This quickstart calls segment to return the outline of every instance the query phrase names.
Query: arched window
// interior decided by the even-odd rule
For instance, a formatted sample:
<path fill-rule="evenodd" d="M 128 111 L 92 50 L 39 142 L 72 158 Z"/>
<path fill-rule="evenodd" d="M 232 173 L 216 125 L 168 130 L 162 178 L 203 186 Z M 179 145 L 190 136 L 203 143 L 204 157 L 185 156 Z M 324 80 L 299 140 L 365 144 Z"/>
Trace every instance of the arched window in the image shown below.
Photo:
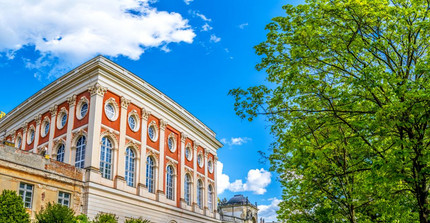
<path fill-rule="evenodd" d="M 78 140 L 77 142 L 76 149 L 75 163 L 75 167 L 82 168 L 84 168 L 85 160 L 86 139 L 86 137 L 85 136 L 81 136 Z"/>
<path fill-rule="evenodd" d="M 112 143 L 108 138 L 104 137 L 103 136 L 102 141 L 100 157 L 100 171 L 103 178 L 111 179 L 112 165 Z"/>
<path fill-rule="evenodd" d="M 208 188 L 208 207 L 210 212 L 213 212 L 213 189 L 212 185 L 209 185 Z"/>
<path fill-rule="evenodd" d="M 135 155 L 133 151 L 129 146 L 126 150 L 125 170 L 125 179 L 128 186 L 133 187 L 134 187 L 135 171 Z"/>
<path fill-rule="evenodd" d="M 184 186 L 185 201 L 187 205 L 191 205 L 191 178 L 188 173 L 187 175 L 186 173 L 185 178 L 185 183 L 184 181 L 185 186 Z"/>
<path fill-rule="evenodd" d="M 168 167 L 167 165 L 166 176 L 166 195 L 167 199 L 174 200 L 173 192 L 174 190 L 174 171 L 173 167 L 169 165 Z"/>
<path fill-rule="evenodd" d="M 202 209 L 203 207 L 203 185 L 201 180 L 198 180 L 197 185 L 197 203 L 199 208 Z"/>
<path fill-rule="evenodd" d="M 155 188 L 154 187 L 155 183 L 154 182 L 155 176 L 154 172 L 155 173 L 154 169 L 155 165 L 154 161 L 152 157 L 148 156 L 147 160 L 146 169 L 146 185 L 148 189 L 148 192 L 153 193 L 155 192 Z"/>
<path fill-rule="evenodd" d="M 58 147 L 56 160 L 62 162 L 64 162 L 65 148 L 64 144 L 62 144 Z"/>

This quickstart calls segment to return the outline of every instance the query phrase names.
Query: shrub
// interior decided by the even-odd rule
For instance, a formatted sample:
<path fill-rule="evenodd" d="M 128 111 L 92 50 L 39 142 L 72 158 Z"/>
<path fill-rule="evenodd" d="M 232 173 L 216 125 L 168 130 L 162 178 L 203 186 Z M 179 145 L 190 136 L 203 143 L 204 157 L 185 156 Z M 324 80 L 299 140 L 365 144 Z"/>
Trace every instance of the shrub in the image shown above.
<path fill-rule="evenodd" d="M 109 213 L 98 213 L 94 220 L 93 219 L 93 223 L 116 223 L 118 222 L 118 218 L 115 214 Z"/>
<path fill-rule="evenodd" d="M 29 223 L 30 221 L 29 215 L 26 211 L 22 198 L 14 191 L 10 190 L 3 190 L 2 194 L 0 196 L 0 222 L 17 223 Z"/>
<path fill-rule="evenodd" d="M 76 223 L 91 223 L 91 222 L 85 214 L 81 214 L 75 217 L 76 221 Z"/>
<path fill-rule="evenodd" d="M 41 209 L 36 215 L 36 219 L 38 223 L 54 223 L 52 222 L 59 223 L 74 223 L 76 222 L 74 214 L 74 211 L 68 207 L 60 204 L 48 203 L 46 207 Z"/>
<path fill-rule="evenodd" d="M 127 223 L 152 223 L 148 220 L 146 219 L 142 219 L 141 217 L 139 218 L 134 218 L 128 219 L 124 222 Z"/>

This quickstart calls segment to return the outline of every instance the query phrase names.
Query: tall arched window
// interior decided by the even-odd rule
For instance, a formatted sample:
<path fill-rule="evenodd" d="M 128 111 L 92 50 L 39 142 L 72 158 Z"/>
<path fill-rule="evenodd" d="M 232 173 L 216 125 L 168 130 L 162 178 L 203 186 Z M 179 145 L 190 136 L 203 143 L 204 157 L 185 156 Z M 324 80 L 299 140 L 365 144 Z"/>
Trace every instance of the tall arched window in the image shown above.
<path fill-rule="evenodd" d="M 198 180 L 197 187 L 197 203 L 199 208 L 202 209 L 203 207 L 203 185 L 201 180 Z"/>
<path fill-rule="evenodd" d="M 191 205 L 191 178 L 189 174 L 186 174 L 185 177 L 185 183 L 184 181 L 185 186 L 184 186 L 185 201 L 187 205 Z"/>
<path fill-rule="evenodd" d="M 125 179 L 128 186 L 133 187 L 134 187 L 135 171 L 135 155 L 133 150 L 129 147 L 126 150 L 125 170 Z"/>
<path fill-rule="evenodd" d="M 75 166 L 79 168 L 84 168 L 85 160 L 86 139 L 86 137 L 84 136 L 82 136 L 78 139 L 76 147 L 75 165 Z"/>
<path fill-rule="evenodd" d="M 208 188 L 208 207 L 210 212 L 213 212 L 213 189 L 212 185 L 209 185 Z"/>
<path fill-rule="evenodd" d="M 64 144 L 62 144 L 58 147 L 56 160 L 62 162 L 64 162 L 65 148 Z"/>
<path fill-rule="evenodd" d="M 148 192 L 153 193 L 154 193 L 155 187 L 154 189 L 155 182 L 154 184 L 155 174 L 154 169 L 155 165 L 154 161 L 152 157 L 148 156 L 147 158 L 146 171 L 146 185 L 148 189 Z"/>
<path fill-rule="evenodd" d="M 174 200 L 173 192 L 174 190 L 174 171 L 173 167 L 169 165 L 168 167 L 167 165 L 166 176 L 166 195 L 167 199 Z"/>
<path fill-rule="evenodd" d="M 104 137 L 102 138 L 102 142 L 100 154 L 100 170 L 102 177 L 109 179 L 111 179 L 112 167 L 112 144 L 110 140 L 108 138 Z"/>

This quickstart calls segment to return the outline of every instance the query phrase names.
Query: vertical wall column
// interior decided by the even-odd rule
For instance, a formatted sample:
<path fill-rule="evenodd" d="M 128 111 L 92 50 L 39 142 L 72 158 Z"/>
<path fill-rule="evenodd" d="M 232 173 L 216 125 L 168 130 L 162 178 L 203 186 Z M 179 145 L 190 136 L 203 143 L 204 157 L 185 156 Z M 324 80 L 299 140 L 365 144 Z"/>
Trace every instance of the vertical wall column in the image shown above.
<path fill-rule="evenodd" d="M 49 136 L 48 145 L 48 149 L 47 154 L 52 155 L 53 145 L 53 141 L 56 125 L 57 105 L 56 107 L 56 105 L 50 109 L 51 116 L 50 125 Z"/>
<path fill-rule="evenodd" d="M 27 134 L 27 130 L 28 124 L 29 123 L 25 122 L 22 128 L 23 130 L 22 140 L 21 144 L 21 148 L 19 149 L 24 150 L 25 150 L 25 147 L 27 143 L 27 138 L 26 140 Z"/>
<path fill-rule="evenodd" d="M 74 124 L 75 115 L 76 95 L 74 95 L 67 99 L 67 100 L 69 104 L 68 119 L 68 121 L 65 147 L 64 162 L 70 164 L 72 164 L 71 159 L 71 150 L 72 132 Z"/>
<path fill-rule="evenodd" d="M 116 172 L 116 187 L 119 189 L 124 189 L 125 187 L 125 152 L 127 124 L 128 123 L 127 118 L 127 110 L 130 103 L 130 100 L 126 99 L 125 97 L 121 97 L 120 128 L 119 148 L 115 151 L 118 153 L 114 156 L 117 157 L 118 162 L 115 162 L 117 171 Z"/>
<path fill-rule="evenodd" d="M 147 134 L 148 118 L 150 114 L 151 113 L 143 108 L 141 111 L 142 111 L 141 127 L 141 141 L 140 162 L 140 169 L 138 185 L 139 189 L 139 194 L 141 197 L 144 193 L 144 189 L 146 188 L 146 153 L 147 147 L 146 149 L 147 139 Z"/>
<path fill-rule="evenodd" d="M 90 87 L 89 90 L 91 94 L 90 104 L 89 121 L 88 129 L 87 146 L 85 154 L 85 168 L 89 169 L 93 172 L 100 176 L 99 171 L 98 173 L 100 162 L 100 139 L 101 127 L 103 104 L 103 97 L 106 92 L 106 88 L 101 86 L 101 85 L 97 83 Z"/>
<path fill-rule="evenodd" d="M 197 152 L 199 144 L 195 141 L 194 140 L 193 155 L 193 181 L 192 188 L 193 186 L 192 193 L 192 203 L 193 211 L 197 210 L 199 208 L 197 204 L 197 195 L 198 185 L 197 170 L 198 166 L 197 161 Z"/>
<path fill-rule="evenodd" d="M 165 196 L 164 191 L 164 179 L 165 169 L 164 165 L 165 151 L 165 129 L 167 125 L 167 122 L 164 120 L 160 120 L 160 129 L 159 146 L 160 154 L 159 159 L 158 178 L 158 185 L 157 190 L 158 188 L 157 195 L 157 199 L 160 200 L 160 196 L 162 195 Z"/>
<path fill-rule="evenodd" d="M 37 153 L 37 149 L 40 133 L 41 117 L 41 115 L 37 115 L 35 121 L 36 119 L 36 125 L 35 136 L 34 140 L 33 153 Z"/>
<path fill-rule="evenodd" d="M 213 169 L 214 177 L 213 194 L 212 193 L 213 211 L 215 213 L 215 217 L 218 218 L 220 218 L 216 215 L 218 215 L 217 211 L 218 209 L 217 204 L 218 206 L 217 197 L 217 167 L 218 157 L 216 156 L 214 156 L 213 165 L 214 171 Z"/>
<path fill-rule="evenodd" d="M 183 185 L 181 186 L 180 195 L 180 200 L 182 205 L 182 201 L 185 201 L 184 191 L 185 185 L 184 181 L 185 179 L 185 166 L 184 168 L 185 162 L 185 143 L 187 136 L 184 134 L 186 133 L 181 132 L 181 141 L 180 166 L 180 185 Z"/>
<path fill-rule="evenodd" d="M 209 214 L 208 207 L 208 164 L 208 159 L 209 151 L 206 149 L 204 149 L 204 174 L 204 182 L 203 199 L 203 205 L 202 205 L 204 210 L 204 214 L 207 215 Z"/>

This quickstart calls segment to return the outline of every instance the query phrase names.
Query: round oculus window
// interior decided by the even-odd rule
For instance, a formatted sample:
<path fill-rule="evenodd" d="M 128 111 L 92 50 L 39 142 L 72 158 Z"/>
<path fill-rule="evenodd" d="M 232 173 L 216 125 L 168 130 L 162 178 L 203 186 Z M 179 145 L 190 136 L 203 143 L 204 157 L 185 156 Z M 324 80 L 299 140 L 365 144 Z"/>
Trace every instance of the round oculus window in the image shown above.
<path fill-rule="evenodd" d="M 191 156 L 192 158 L 191 154 L 191 150 L 189 146 L 187 146 L 185 150 L 185 155 L 187 159 L 187 160 L 191 161 Z"/>
<path fill-rule="evenodd" d="M 168 140 L 168 147 L 171 152 L 174 152 L 175 150 L 175 142 L 173 137 L 169 137 Z"/>
<path fill-rule="evenodd" d="M 149 125 L 148 131 L 148 135 L 151 140 L 154 141 L 156 140 L 156 130 L 154 126 L 152 124 L 150 127 Z"/>
<path fill-rule="evenodd" d="M 114 119 L 115 115 L 115 109 L 113 105 L 109 103 L 110 104 L 106 104 L 105 109 L 105 113 L 107 117 L 111 120 Z"/>
<path fill-rule="evenodd" d="M 88 104 L 84 102 L 81 106 L 80 109 L 80 118 L 81 118 L 85 117 L 88 111 Z"/>
<path fill-rule="evenodd" d="M 43 137 L 47 136 L 49 132 L 50 124 L 47 120 L 45 123 L 44 121 L 43 130 Z"/>
<path fill-rule="evenodd" d="M 136 131 L 137 129 L 137 123 L 136 119 L 134 115 L 130 115 L 132 116 L 129 116 L 128 120 L 129 126 L 131 129 L 131 130 Z"/>
<path fill-rule="evenodd" d="M 61 129 L 66 125 L 67 119 L 67 113 L 65 112 L 60 113 L 60 117 L 59 115 L 60 119 L 58 123 L 57 121 L 58 128 Z"/>
<path fill-rule="evenodd" d="M 202 161 L 203 158 L 201 154 L 199 154 L 197 158 L 197 160 L 199 167 L 202 167 L 203 165 L 203 159 Z"/>
<path fill-rule="evenodd" d="M 33 129 L 31 129 L 29 133 L 29 137 L 28 144 L 30 144 L 34 141 L 35 133 Z"/>
<path fill-rule="evenodd" d="M 212 160 L 209 160 L 208 163 L 208 169 L 210 173 L 213 173 L 213 164 Z"/>

